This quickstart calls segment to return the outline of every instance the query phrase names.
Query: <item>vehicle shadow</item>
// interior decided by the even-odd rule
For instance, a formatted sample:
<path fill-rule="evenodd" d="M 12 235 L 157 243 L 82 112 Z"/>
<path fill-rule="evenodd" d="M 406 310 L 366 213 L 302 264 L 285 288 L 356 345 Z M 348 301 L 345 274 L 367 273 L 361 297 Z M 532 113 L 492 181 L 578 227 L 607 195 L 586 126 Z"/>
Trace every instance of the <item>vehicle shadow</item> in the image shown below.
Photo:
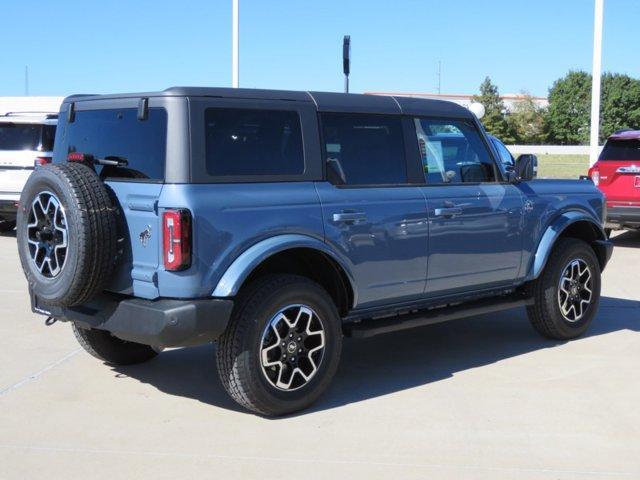
<path fill-rule="evenodd" d="M 611 240 L 616 247 L 640 247 L 640 231 L 634 231 L 632 230 L 612 235 Z"/>
<path fill-rule="evenodd" d="M 0 237 L 9 237 L 16 238 L 16 231 L 14 228 L 13 230 L 5 232 L 0 232 Z"/>
<path fill-rule="evenodd" d="M 539 336 L 529 324 L 524 309 L 520 308 L 491 315 L 481 316 L 383 335 L 363 340 L 345 339 L 340 367 L 329 390 L 314 406 L 296 415 L 303 415 L 365 400 L 446 379 L 462 371 L 480 367 L 538 350 L 560 346 L 565 342 L 548 340 Z M 112 367 L 119 376 L 124 375 L 152 385 L 167 394 L 183 396 L 226 409 L 242 411 L 227 395 L 217 377 L 214 357 L 215 347 L 205 346 L 165 351 L 150 363 L 126 367 Z M 640 331 L 640 301 L 603 297 L 600 310 L 586 337 L 593 337 L 623 330 Z"/>

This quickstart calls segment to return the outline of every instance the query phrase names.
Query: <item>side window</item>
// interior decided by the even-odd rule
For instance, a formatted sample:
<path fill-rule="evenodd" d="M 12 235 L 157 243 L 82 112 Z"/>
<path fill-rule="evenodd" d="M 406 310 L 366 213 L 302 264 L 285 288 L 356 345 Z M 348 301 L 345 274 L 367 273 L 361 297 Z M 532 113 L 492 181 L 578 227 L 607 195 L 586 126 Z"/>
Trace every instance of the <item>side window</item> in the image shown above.
<path fill-rule="evenodd" d="M 296 111 L 273 110 L 207 108 L 205 112 L 205 131 L 206 169 L 209 174 L 215 176 L 280 175 L 296 175 L 304 173 L 304 160 L 301 128 L 299 115 Z"/>
<path fill-rule="evenodd" d="M 477 130 L 473 124 L 464 120 L 449 120 L 416 118 L 415 123 L 422 162 L 426 182 L 430 184 L 449 183 L 475 183 L 495 181 L 495 166 L 492 159 Z"/>
<path fill-rule="evenodd" d="M 387 185 L 407 183 L 407 176 L 401 118 L 397 116 L 358 114 L 330 114 L 321 114 L 323 134 L 328 162 L 337 163 L 344 177 L 343 181 L 348 185 Z"/>
<path fill-rule="evenodd" d="M 504 144 L 496 138 L 492 138 L 493 143 L 500 157 L 501 163 L 507 167 L 514 167 L 514 161 L 510 153 Z"/>

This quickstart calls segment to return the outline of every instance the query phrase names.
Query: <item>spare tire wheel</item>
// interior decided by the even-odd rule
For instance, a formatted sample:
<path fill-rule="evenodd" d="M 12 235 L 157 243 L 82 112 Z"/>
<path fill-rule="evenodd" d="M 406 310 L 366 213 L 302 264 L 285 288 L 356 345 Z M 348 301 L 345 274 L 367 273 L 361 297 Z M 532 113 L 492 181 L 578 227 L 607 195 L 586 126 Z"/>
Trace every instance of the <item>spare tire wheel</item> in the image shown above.
<path fill-rule="evenodd" d="M 81 163 L 48 164 L 35 170 L 30 176 L 21 195 L 17 222 L 17 242 L 22 267 L 31 289 L 43 303 L 54 306 L 71 306 L 85 303 L 102 290 L 113 273 L 117 248 L 117 234 L 116 211 L 106 187 L 92 168 Z"/>

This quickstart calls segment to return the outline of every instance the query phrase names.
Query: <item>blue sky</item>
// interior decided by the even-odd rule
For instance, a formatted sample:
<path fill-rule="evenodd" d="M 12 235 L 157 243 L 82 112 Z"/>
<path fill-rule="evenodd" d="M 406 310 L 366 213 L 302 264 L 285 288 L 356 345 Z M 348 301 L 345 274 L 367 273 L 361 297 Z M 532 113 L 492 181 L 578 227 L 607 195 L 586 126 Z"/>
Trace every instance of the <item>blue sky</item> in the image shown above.
<path fill-rule="evenodd" d="M 437 84 L 436 70 L 439 59 L 442 63 L 442 93 L 474 93 L 485 76 L 489 75 L 503 93 L 525 90 L 535 95 L 545 95 L 551 83 L 570 69 L 591 70 L 593 11 L 593 0 L 452 0 L 400 0 L 390 1 L 330 0 L 241 0 L 241 87 L 340 91 L 344 87 L 341 71 L 341 45 L 343 33 L 352 35 L 352 91 L 434 92 Z M 230 86 L 231 0 L 135 1 L 112 0 L 100 2 L 72 0 L 42 1 L 31 0 L 5 1 L 0 18 L 3 46 L 0 56 L 0 95 L 22 95 L 24 91 L 24 65 L 29 65 L 31 95 L 51 95 L 156 90 L 175 85 Z M 640 77 L 637 49 L 640 0 L 605 0 L 603 69 Z"/>

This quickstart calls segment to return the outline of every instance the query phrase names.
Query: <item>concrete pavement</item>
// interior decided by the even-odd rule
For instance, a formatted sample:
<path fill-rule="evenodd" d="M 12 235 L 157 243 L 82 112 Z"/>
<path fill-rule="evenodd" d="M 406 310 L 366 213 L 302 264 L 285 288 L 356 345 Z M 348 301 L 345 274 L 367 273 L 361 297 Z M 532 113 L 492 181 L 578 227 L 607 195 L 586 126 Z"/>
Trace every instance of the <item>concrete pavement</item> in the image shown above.
<path fill-rule="evenodd" d="M 295 479 L 336 478 L 566 479 L 579 478 L 640 478 L 640 234 L 626 233 L 616 236 L 617 249 L 604 275 L 602 309 L 586 337 L 567 343 L 543 340 L 531 328 L 522 309 L 356 341 L 346 339 L 341 366 L 332 387 L 313 409 L 292 417 L 268 420 L 241 411 L 225 394 L 217 379 L 212 346 L 167 351 L 146 364 L 123 368 L 107 367 L 80 350 L 67 323 L 45 327 L 43 317 L 32 314 L 12 235 L 0 237 L 0 299 L 4 311 L 0 321 L 0 479 L 229 478 Z"/>

